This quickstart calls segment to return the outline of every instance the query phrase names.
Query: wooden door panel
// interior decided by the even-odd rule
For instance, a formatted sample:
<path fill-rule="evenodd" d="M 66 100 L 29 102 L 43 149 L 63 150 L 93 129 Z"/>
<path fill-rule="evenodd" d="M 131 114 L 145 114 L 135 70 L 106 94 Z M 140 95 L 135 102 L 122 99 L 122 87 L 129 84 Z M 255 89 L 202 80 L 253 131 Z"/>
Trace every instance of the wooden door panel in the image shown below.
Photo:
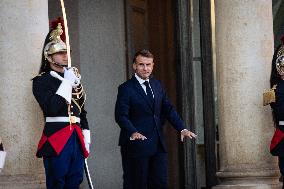
<path fill-rule="evenodd" d="M 132 7 L 131 20 L 132 25 L 131 32 L 133 44 L 133 47 L 135 52 L 139 50 L 140 49 L 147 48 L 148 46 L 148 37 L 147 32 L 148 32 L 146 16 L 146 11 L 142 9 L 139 9 L 135 7 Z"/>
<path fill-rule="evenodd" d="M 127 53 L 126 51 L 127 57 L 127 68 L 128 78 L 132 77 L 133 72 L 132 67 L 132 59 L 136 51 L 140 50 L 141 49 L 148 48 L 148 29 L 147 0 L 125 0 L 126 14 L 126 39 Z"/>

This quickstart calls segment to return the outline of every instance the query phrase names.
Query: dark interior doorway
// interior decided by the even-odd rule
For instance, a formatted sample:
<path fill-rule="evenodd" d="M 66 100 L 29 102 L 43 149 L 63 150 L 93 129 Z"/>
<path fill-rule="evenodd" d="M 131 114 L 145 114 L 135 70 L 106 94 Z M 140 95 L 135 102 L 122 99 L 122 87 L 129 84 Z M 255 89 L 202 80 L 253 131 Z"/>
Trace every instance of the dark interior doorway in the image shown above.
<path fill-rule="evenodd" d="M 132 59 L 133 55 L 136 51 L 144 48 L 148 49 L 154 54 L 155 58 L 154 74 L 156 78 L 162 81 L 173 104 L 177 105 L 177 85 L 176 87 L 177 77 L 176 56 L 175 33 L 174 28 L 175 22 L 175 18 L 173 2 L 172 0 L 126 0 L 125 3 L 127 12 L 126 15 L 127 44 L 128 50 L 127 54 L 128 62 L 128 77 L 132 76 Z M 180 166 L 179 159 L 180 161 L 179 144 L 179 134 L 168 124 L 165 128 L 165 134 L 167 142 L 169 157 L 169 187 L 173 189 L 176 188 L 180 188 Z"/>
<path fill-rule="evenodd" d="M 155 56 L 154 63 L 155 61 L 154 73 L 155 77 L 162 81 L 172 102 L 176 106 L 183 118 L 187 127 L 195 133 L 198 122 L 196 114 L 202 114 L 203 124 L 201 128 L 204 139 L 202 143 L 196 144 L 195 141 L 188 141 L 182 144 L 179 141 L 179 134 L 168 124 L 165 128 L 165 135 L 167 139 L 169 162 L 168 170 L 169 174 L 169 188 L 174 189 L 189 189 L 210 188 L 217 184 L 216 171 L 216 156 L 215 151 L 216 137 L 213 88 L 214 88 L 212 61 L 211 12 L 211 1 L 203 0 L 125 0 L 126 19 L 125 20 L 126 25 L 127 69 L 128 77 L 132 76 L 132 57 L 136 51 L 145 48 L 149 49 Z M 195 100 L 201 97 L 203 112 L 198 112 L 196 107 L 200 106 Z M 196 56 L 193 51 L 198 46 L 200 54 Z M 200 184 L 200 176 L 206 177 L 206 181 Z M 207 167 L 199 171 L 201 165 L 200 161 Z M 202 89 L 198 92 L 195 85 L 200 85 Z M 196 74 L 199 74 L 200 81 L 196 81 Z M 198 63 L 200 67 L 200 72 L 196 73 Z M 200 38 L 196 38 L 196 31 L 198 31 Z M 201 158 L 199 154 L 203 154 Z"/>

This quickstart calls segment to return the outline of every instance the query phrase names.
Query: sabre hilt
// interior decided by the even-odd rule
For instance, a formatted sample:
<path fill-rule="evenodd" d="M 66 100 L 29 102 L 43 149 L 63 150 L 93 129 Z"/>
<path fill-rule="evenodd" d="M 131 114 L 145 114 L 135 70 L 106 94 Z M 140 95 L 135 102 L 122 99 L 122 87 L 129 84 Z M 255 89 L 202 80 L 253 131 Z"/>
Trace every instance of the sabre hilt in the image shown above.
<path fill-rule="evenodd" d="M 0 137 L 0 151 L 4 151 L 4 147 L 1 139 Z"/>

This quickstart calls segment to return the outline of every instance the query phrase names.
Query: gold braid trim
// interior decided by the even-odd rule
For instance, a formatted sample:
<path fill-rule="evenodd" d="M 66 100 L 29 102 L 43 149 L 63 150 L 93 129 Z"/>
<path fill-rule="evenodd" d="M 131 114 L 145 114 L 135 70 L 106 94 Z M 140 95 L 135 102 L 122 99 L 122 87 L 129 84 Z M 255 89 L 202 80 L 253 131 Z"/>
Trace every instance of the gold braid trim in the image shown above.
<path fill-rule="evenodd" d="M 85 103 L 86 99 L 86 93 L 84 91 L 84 100 L 81 107 L 83 107 Z"/>
<path fill-rule="evenodd" d="M 272 103 L 276 101 L 275 93 L 275 90 L 277 86 L 278 85 L 274 85 L 270 90 L 264 92 L 263 95 L 263 106 L 270 105 L 268 104 Z"/>
<path fill-rule="evenodd" d="M 73 93 L 72 94 L 72 101 L 78 108 L 81 114 L 81 110 L 85 103 L 86 99 L 86 94 L 82 85 L 80 85 L 75 91 L 77 92 Z M 84 95 L 84 100 L 82 104 L 81 106 L 76 100 L 80 100 Z M 73 94 L 75 97 L 76 98 L 73 98 Z M 81 90 L 78 92 L 76 91 Z"/>
<path fill-rule="evenodd" d="M 81 114 L 81 106 L 76 102 L 77 101 L 72 98 L 72 102 L 77 106 Z"/>

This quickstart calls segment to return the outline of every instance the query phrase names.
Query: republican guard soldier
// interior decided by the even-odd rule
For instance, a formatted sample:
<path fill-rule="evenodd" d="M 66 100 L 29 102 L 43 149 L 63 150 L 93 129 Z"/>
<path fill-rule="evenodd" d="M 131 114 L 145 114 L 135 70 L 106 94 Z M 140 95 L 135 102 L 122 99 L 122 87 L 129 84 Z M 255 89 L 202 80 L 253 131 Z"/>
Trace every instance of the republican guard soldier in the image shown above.
<path fill-rule="evenodd" d="M 272 63 L 272 68 L 271 72 L 270 81 L 271 89 L 264 93 L 264 105 L 270 104 L 272 111 L 273 118 L 275 127 L 275 131 L 270 145 L 270 149 L 271 155 L 278 156 L 279 168 L 283 179 L 284 171 L 284 115 L 284 44 L 284 37 L 282 37 L 282 44 L 278 47 L 276 49 L 273 56 Z M 281 188 L 284 189 L 284 184 Z"/>
<path fill-rule="evenodd" d="M 78 189 L 83 179 L 84 165 L 84 159 L 88 157 L 89 153 L 90 137 L 90 133 L 88 123 L 86 116 L 87 113 L 84 108 L 86 97 L 85 92 L 81 83 L 81 77 L 78 71 L 75 67 L 68 67 L 67 49 L 64 37 L 64 26 L 62 18 L 51 23 L 51 29 L 46 38 L 43 49 L 42 56 L 42 62 L 39 75 L 33 78 L 33 93 L 43 112 L 45 120 L 45 124 L 42 135 L 39 142 L 36 157 L 43 157 L 43 161 L 46 175 L 46 183 L 47 189 Z"/>

